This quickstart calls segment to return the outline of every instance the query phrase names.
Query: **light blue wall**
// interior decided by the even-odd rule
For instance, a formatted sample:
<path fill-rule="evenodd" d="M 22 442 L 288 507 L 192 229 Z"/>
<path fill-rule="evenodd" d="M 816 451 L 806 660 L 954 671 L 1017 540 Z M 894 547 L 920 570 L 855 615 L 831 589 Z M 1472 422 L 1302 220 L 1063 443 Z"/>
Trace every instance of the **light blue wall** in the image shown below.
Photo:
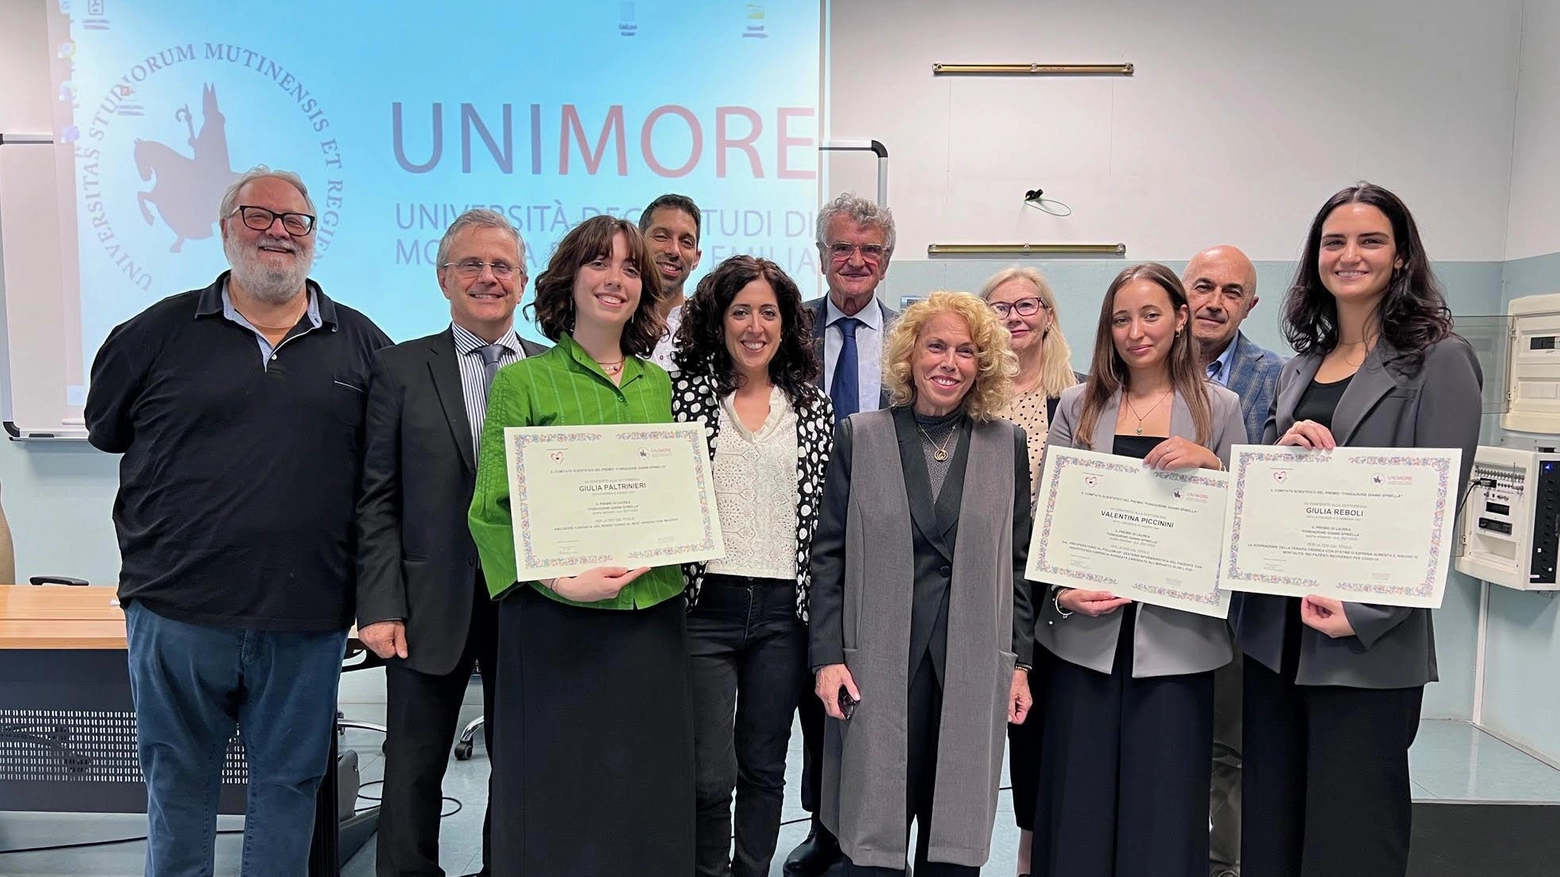
<path fill-rule="evenodd" d="M 1560 598 L 1491 586 L 1488 616 L 1483 724 L 1555 762 L 1560 762 Z M 1513 298 L 1560 291 L 1560 253 L 1505 262 L 1501 310 Z"/>
<path fill-rule="evenodd" d="M 117 578 L 119 558 L 109 517 L 117 484 L 117 458 L 80 443 L 30 443 L 0 442 L 0 486 L 15 538 L 19 578 L 48 572 L 73 575 L 108 584 Z M 1427 691 L 1426 716 L 1470 719 L 1472 711 L 1478 600 L 1478 584 L 1454 572 L 1436 622 L 1442 681 Z M 1074 351 L 1074 367 L 1086 371 L 1098 303 L 1109 282 L 1128 262 L 1120 260 L 1051 260 L 1030 262 L 1049 277 L 1058 295 L 1058 307 Z M 890 268 L 884 292 L 890 301 L 940 288 L 974 290 L 1007 260 L 894 261 Z M 1437 264 L 1455 314 L 1490 314 L 1502 310 L 1501 263 L 1463 263 Z M 1292 262 L 1265 262 L 1258 264 L 1260 304 L 1244 328 L 1262 346 L 1287 351 L 1277 330 L 1279 306 L 1295 267 Z M 1519 595 L 1503 595 L 1502 611 L 1513 623 L 1545 611 L 1525 636 L 1544 638 L 1551 666 L 1560 654 L 1552 603 Z M 1504 661 L 1514 688 L 1506 712 L 1537 709 L 1519 677 L 1524 663 L 1517 657 Z M 1560 693 L 1547 705 L 1548 751 L 1560 752 Z M 1501 646 L 1520 655 L 1536 651 L 1513 632 Z M 1550 276 L 1560 282 L 1560 259 L 1556 259 Z M 1508 726 L 1526 728 L 1525 721 L 1507 722 Z M 1550 691 L 1560 692 L 1560 684 L 1549 681 Z M 1544 717 L 1535 713 L 1533 723 L 1541 724 Z M 1168 263 L 1179 272 L 1185 263 Z"/>

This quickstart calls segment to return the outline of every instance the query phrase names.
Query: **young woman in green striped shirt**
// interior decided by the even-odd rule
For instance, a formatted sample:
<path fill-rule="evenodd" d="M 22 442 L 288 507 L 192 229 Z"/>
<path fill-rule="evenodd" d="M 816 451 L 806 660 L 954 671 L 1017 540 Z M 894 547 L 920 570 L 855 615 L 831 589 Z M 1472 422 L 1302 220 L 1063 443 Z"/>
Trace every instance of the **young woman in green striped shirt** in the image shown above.
<path fill-rule="evenodd" d="M 499 370 L 488 402 L 470 522 L 490 592 L 501 601 L 491 796 L 492 873 L 497 877 L 532 875 L 687 877 L 694 869 L 694 774 L 690 690 L 681 571 L 675 566 L 636 569 L 598 568 L 544 582 L 517 582 L 503 433 L 505 427 L 671 422 L 671 385 L 666 372 L 646 359 L 663 332 L 656 305 L 660 283 L 636 226 L 610 216 L 589 218 L 566 234 L 537 282 L 533 312 L 554 349 Z"/>

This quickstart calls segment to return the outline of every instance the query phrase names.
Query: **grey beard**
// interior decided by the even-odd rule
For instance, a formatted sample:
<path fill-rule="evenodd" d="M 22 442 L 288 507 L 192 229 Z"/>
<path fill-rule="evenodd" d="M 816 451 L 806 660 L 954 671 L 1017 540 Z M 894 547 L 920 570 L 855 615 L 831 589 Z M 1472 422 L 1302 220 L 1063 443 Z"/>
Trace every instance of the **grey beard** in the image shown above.
<path fill-rule="evenodd" d="M 293 268 L 288 270 L 278 270 L 264 265 L 255 247 L 247 247 L 231 239 L 224 243 L 224 250 L 231 266 L 234 278 L 243 290 L 260 301 L 272 305 L 282 304 L 290 300 L 303 288 L 312 265 L 312 253 L 299 248 L 299 257 Z"/>

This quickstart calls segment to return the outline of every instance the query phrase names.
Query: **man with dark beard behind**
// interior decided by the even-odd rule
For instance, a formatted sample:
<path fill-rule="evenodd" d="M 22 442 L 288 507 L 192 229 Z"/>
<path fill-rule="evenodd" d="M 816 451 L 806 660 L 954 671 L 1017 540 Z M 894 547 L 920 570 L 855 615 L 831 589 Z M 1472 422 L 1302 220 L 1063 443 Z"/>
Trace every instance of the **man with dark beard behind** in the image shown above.
<path fill-rule="evenodd" d="M 103 451 L 123 454 L 113 516 L 122 557 L 118 594 L 126 615 L 129 664 L 140 764 L 147 783 L 149 824 L 146 875 L 211 874 L 217 786 L 228 739 L 241 724 L 250 769 L 242 873 L 291 877 L 307 872 L 317 787 L 326 771 L 345 636 L 354 613 L 355 505 L 358 496 L 366 390 L 374 351 L 391 342 L 367 317 L 330 299 L 308 276 L 314 255 L 315 210 L 302 181 L 294 174 L 260 166 L 240 176 L 223 196 L 218 214 L 229 270 L 207 287 L 165 298 L 112 331 L 94 360 L 85 412 L 90 442 Z"/>

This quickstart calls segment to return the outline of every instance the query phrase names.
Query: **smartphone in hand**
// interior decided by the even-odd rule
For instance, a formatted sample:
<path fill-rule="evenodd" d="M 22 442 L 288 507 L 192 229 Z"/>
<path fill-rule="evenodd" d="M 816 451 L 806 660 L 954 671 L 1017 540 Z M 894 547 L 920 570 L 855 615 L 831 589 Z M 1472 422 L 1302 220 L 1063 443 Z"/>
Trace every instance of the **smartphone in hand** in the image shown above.
<path fill-rule="evenodd" d="M 850 696 L 846 687 L 842 685 L 839 689 L 838 696 L 838 704 L 840 709 L 846 720 L 852 719 L 858 701 Z"/>

